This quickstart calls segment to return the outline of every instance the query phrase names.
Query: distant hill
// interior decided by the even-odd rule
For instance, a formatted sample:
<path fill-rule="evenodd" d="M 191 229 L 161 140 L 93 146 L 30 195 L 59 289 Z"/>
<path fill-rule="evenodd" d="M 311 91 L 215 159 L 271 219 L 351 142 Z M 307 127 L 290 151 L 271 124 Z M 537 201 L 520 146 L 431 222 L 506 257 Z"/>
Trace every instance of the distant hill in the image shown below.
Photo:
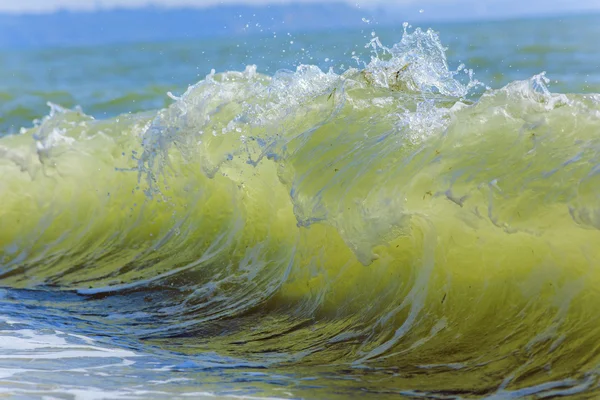
<path fill-rule="evenodd" d="M 0 47 L 47 46 L 51 45 L 66 46 L 128 42 L 177 40 L 229 35 L 246 35 L 273 32 L 293 32 L 359 26 L 362 22 L 362 18 L 368 17 L 368 12 L 355 8 L 344 3 L 329 3 L 321 4 L 309 3 L 261 6 L 220 6 L 203 9 L 177 9 L 154 7 L 147 7 L 139 9 L 117 9 L 88 12 L 61 11 L 49 14 L 26 14 L 20 15 L 0 14 Z"/>

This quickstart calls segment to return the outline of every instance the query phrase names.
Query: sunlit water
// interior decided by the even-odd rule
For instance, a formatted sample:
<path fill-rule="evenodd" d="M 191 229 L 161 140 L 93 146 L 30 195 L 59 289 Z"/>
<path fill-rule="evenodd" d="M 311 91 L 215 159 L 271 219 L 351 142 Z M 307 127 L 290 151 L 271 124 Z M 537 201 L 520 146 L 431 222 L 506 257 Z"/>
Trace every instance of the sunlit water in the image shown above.
<path fill-rule="evenodd" d="M 352 397 L 497 398 L 594 397 L 598 395 L 600 308 L 600 94 L 599 17 L 441 25 L 438 33 L 408 26 L 393 30 L 365 24 L 363 31 L 174 43 L 2 52 L 0 125 L 5 133 L 0 141 L 0 393 L 25 398 L 175 398 L 198 397 L 343 398 Z"/>

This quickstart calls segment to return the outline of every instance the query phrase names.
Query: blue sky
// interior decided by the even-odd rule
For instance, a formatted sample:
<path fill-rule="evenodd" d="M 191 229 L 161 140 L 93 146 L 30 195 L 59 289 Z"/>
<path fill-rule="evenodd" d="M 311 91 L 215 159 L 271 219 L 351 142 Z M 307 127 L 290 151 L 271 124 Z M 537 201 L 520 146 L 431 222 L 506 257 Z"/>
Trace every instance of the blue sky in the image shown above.
<path fill-rule="evenodd" d="M 446 7 L 456 4 L 467 15 L 475 16 L 484 15 L 492 9 L 497 9 L 506 3 L 507 13 L 513 15 L 541 13 L 545 14 L 584 11 L 589 10 L 600 11 L 600 0 L 458 0 L 296 0 L 292 2 L 337 2 L 342 1 L 365 8 L 377 6 L 391 7 L 400 6 L 421 9 L 426 13 L 427 9 L 442 5 Z M 0 12 L 20 13 L 39 12 L 51 12 L 61 8 L 76 10 L 92 10 L 100 8 L 110 8 L 118 6 L 135 7 L 152 4 L 170 7 L 187 6 L 205 7 L 220 4 L 237 4 L 241 3 L 250 4 L 289 3 L 289 0 L 183 0 L 31 0 L 0 0 Z"/>

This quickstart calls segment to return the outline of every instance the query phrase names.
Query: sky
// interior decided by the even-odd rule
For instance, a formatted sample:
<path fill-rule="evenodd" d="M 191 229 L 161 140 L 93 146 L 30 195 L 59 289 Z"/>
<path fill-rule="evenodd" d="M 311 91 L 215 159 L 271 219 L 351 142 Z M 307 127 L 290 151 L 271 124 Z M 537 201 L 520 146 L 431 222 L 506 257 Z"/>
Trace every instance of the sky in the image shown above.
<path fill-rule="evenodd" d="M 191 6 L 196 7 L 207 7 L 222 4 L 256 4 L 290 3 L 290 0 L 0 0 L 0 12 L 50 12 L 61 8 L 75 10 L 93 10 L 99 8 L 128 7 L 138 7 L 150 4 L 171 7 Z M 293 0 L 294 3 L 321 2 L 332 2 L 336 0 Z M 377 3 L 377 0 L 373 1 L 358 0 L 364 3 Z M 412 0 L 400 0 L 403 4 Z M 349 3 L 350 1 L 340 0 Z"/>
<path fill-rule="evenodd" d="M 293 0 L 294 3 L 307 2 L 344 2 L 366 8 L 377 6 L 392 7 L 396 6 L 433 7 L 437 4 L 448 6 L 455 4 L 459 7 L 464 7 L 466 3 L 478 9 L 501 6 L 508 1 L 510 5 L 512 14 L 518 15 L 521 10 L 523 14 L 531 14 L 533 10 L 539 9 L 544 14 L 593 10 L 600 11 L 600 0 L 523 0 L 519 2 L 507 0 Z M 127 7 L 138 7 L 150 4 L 171 7 L 185 6 L 206 7 L 221 4 L 260 4 L 289 3 L 291 0 L 0 0 L 0 12 L 19 13 L 37 13 L 52 12 L 59 9 L 80 10 L 92 10 L 100 8 Z"/>

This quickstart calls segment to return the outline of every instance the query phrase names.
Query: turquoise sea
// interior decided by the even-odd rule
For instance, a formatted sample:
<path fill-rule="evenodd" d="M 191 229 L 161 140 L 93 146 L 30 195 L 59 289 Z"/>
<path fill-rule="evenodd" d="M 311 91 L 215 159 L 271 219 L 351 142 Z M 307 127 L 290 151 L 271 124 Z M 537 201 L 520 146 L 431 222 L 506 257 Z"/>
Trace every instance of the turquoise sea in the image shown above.
<path fill-rule="evenodd" d="M 153 43 L 0 50 L 0 397 L 70 399 L 135 398 L 366 398 L 487 399 L 598 398 L 600 390 L 600 15 L 484 22 L 440 23 L 383 27 L 366 21 L 361 29 Z"/>

